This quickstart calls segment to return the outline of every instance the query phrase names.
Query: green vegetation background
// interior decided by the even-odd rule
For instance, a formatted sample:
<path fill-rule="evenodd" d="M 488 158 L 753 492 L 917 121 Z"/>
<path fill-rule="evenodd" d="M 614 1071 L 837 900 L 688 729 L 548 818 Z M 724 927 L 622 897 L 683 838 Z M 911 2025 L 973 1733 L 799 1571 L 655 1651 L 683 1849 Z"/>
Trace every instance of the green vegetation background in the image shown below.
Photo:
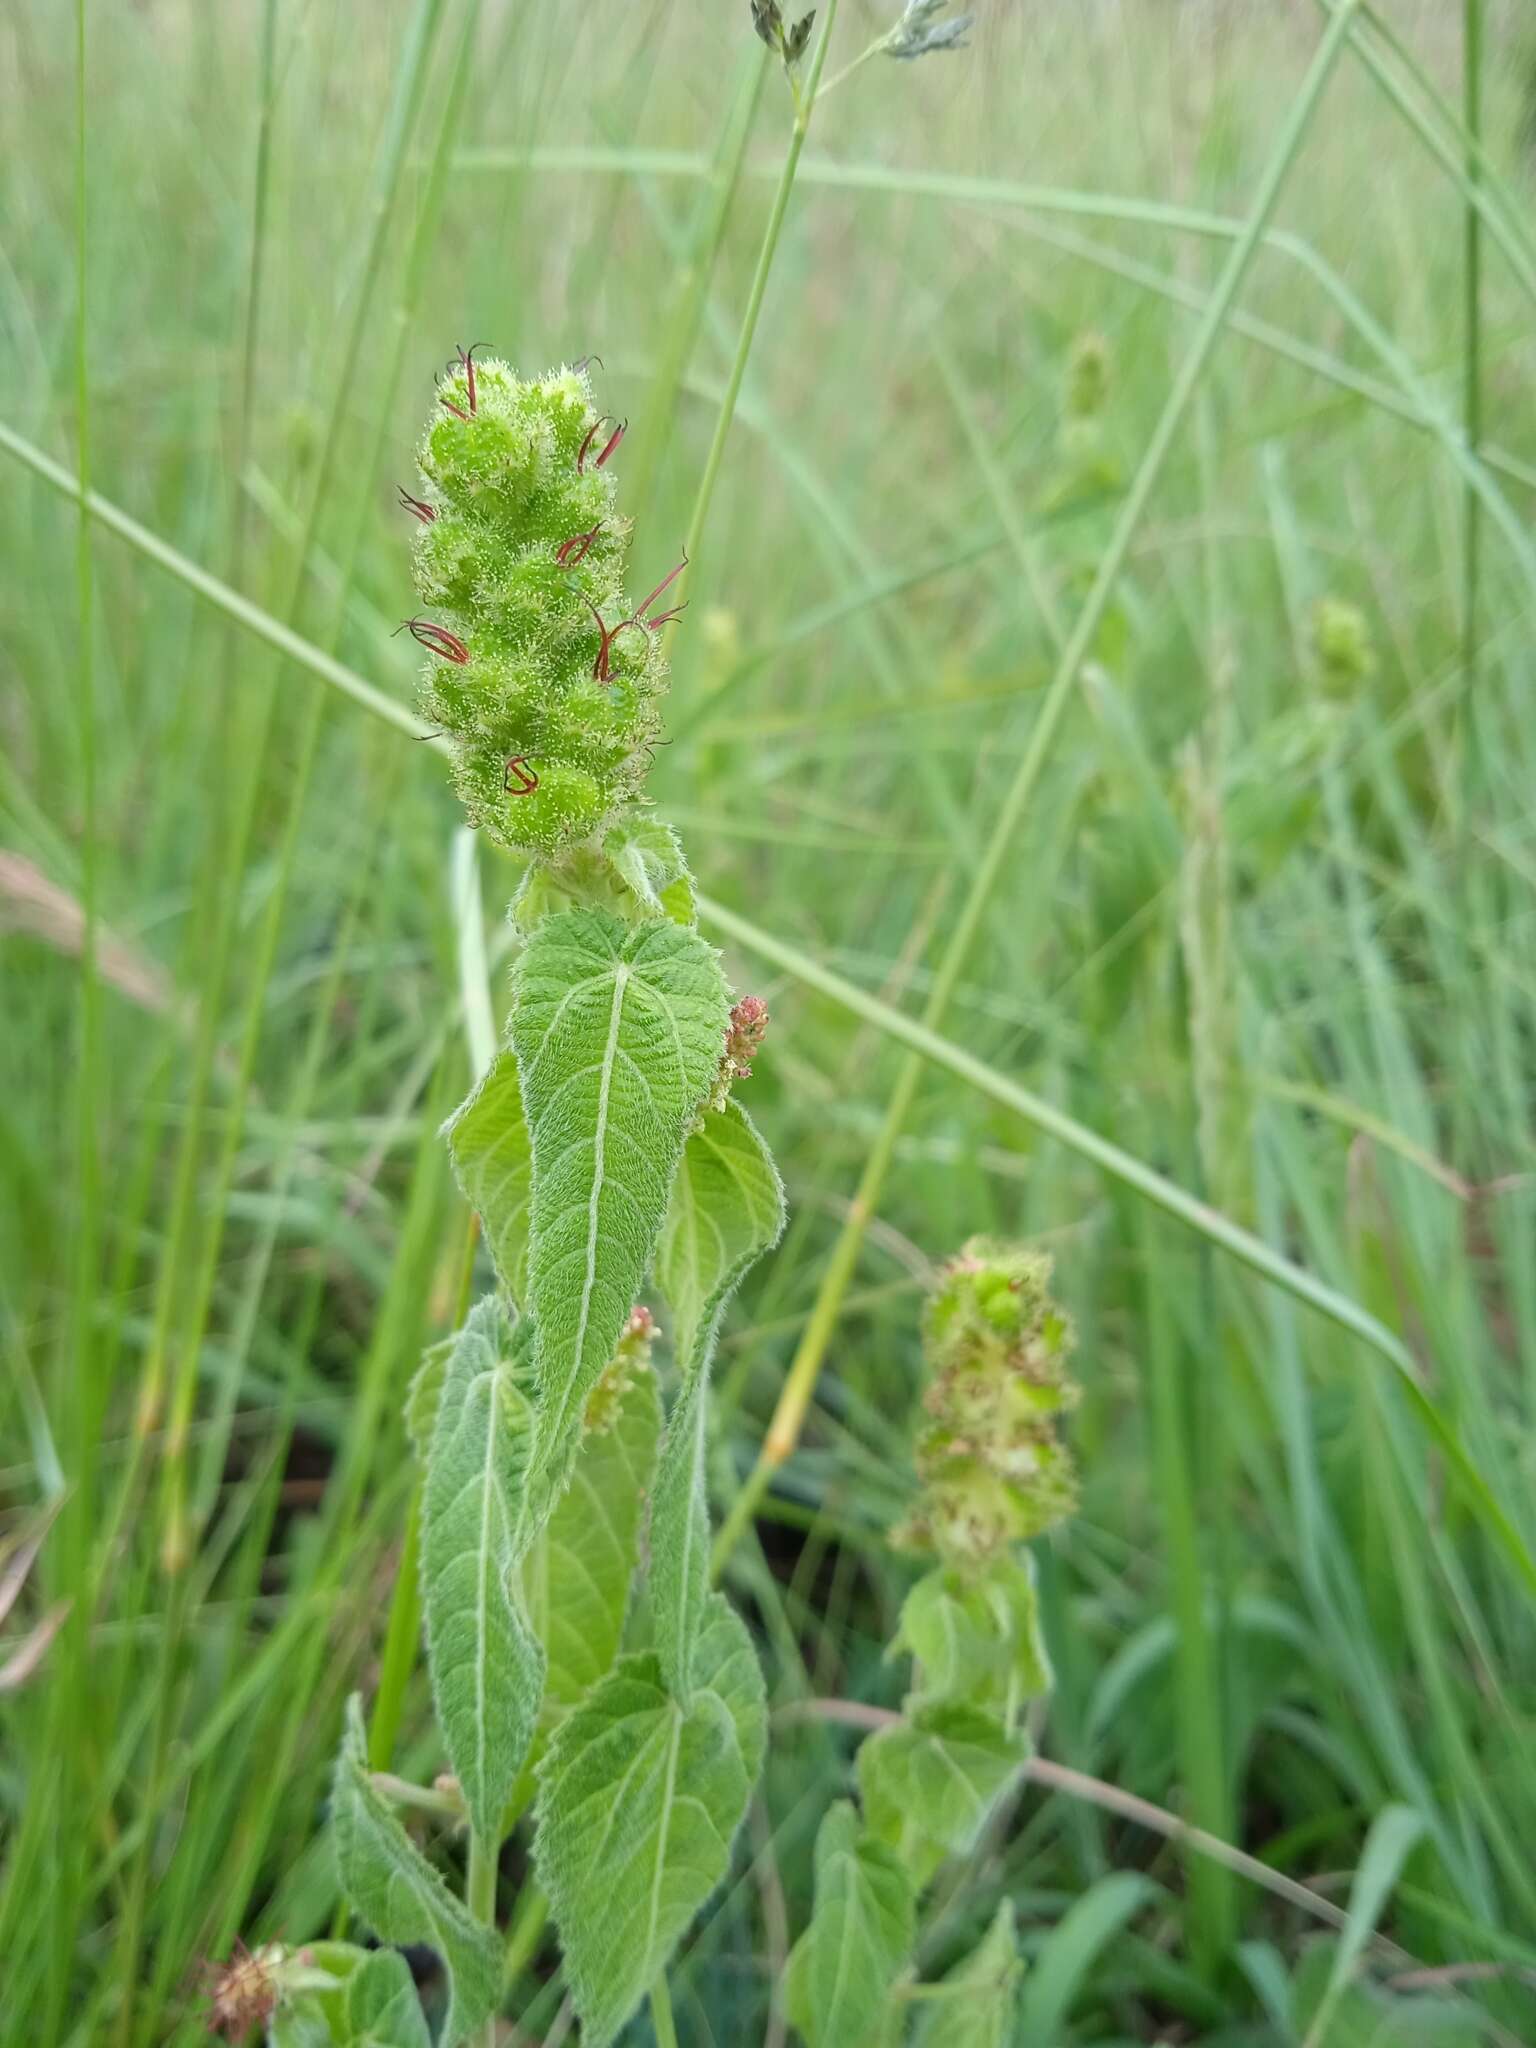
<path fill-rule="evenodd" d="M 406 1499 L 399 1400 L 421 1345 L 454 1321 L 466 1228 L 437 1136 L 488 1016 L 472 942 L 484 930 L 500 1017 L 507 863 L 464 864 L 443 764 L 107 529 L 79 555 L 74 510 L 12 438 L 75 470 L 145 529 L 404 705 L 413 689 L 406 517 L 395 505 L 434 366 L 473 340 L 531 369 L 597 352 L 645 589 L 678 557 L 789 126 L 789 98 L 737 5 L 107 4 L 87 9 L 82 211 L 74 19 L 58 0 L 13 0 L 0 27 L 0 964 L 0 1543 L 62 1501 L 0 1640 L 0 1662 L 55 1625 L 34 1673 L 0 1699 L 0 2040 L 132 2044 L 200 2040 L 198 1960 L 326 1928 L 337 1903 L 321 1821 L 342 1696 L 376 1672 Z M 1467 7 L 1487 40 L 1479 384 L 1490 493 L 1468 513 L 1462 9 L 1387 6 L 1344 56 L 1132 552 L 944 1028 L 972 1053 L 1243 1222 L 1394 1329 L 1530 1544 L 1536 1386 L 1533 582 L 1533 40 L 1518 6 Z M 931 1263 L 978 1229 L 1047 1245 L 1081 1335 L 1083 1511 L 1040 1560 L 1057 1679 L 1041 1749 L 1098 1787 L 1036 1783 L 925 1927 L 924 1962 L 942 1968 L 1011 1894 L 1033 1955 L 1028 2041 L 1536 2040 L 1536 1621 L 1529 1596 L 1412 1426 L 1383 1360 L 954 1078 L 930 1070 L 907 1121 L 803 1437 L 737 1557 L 731 1588 L 760 1627 L 779 1724 L 752 1839 L 672 1976 L 685 2040 L 770 2040 L 769 1975 L 807 1911 L 814 1825 L 845 1784 L 853 1731 L 787 1710 L 815 1695 L 894 1705 L 902 1672 L 879 1661 L 912 1569 L 882 1542 L 909 1499 L 918 1299 Z M 869 991 L 917 1009 L 1127 485 L 1324 22 L 1321 6 L 982 4 L 971 49 L 911 66 L 873 62 L 818 106 L 682 625 L 655 792 L 714 898 Z M 734 1319 L 719 1370 L 719 1507 L 747 1473 L 903 1056 L 873 1026 L 730 948 L 734 978 L 769 997 L 774 1028 L 746 1098 L 782 1161 L 795 1220 Z M 1263 1862 L 1257 1879 L 1109 1808 L 1106 1785 L 1179 1815 Z M 1066 417 L 1086 334 L 1108 343 L 1105 403 L 1090 427 Z M 434 1772 L 420 1678 L 400 1720 L 399 1767 Z M 533 2040 L 560 2003 L 547 1949 L 518 1983 Z M 886 19 L 847 0 L 832 69 Z M 1374 1989 L 1323 1992 L 1357 1942 Z M 85 904 L 98 919 L 96 994 L 78 962 Z"/>

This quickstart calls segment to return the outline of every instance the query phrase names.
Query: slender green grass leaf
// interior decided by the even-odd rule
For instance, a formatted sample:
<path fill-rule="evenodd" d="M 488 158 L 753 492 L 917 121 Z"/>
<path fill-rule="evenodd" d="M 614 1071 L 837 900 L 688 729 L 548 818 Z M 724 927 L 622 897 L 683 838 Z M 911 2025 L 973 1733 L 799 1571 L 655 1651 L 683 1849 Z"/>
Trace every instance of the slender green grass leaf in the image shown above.
<path fill-rule="evenodd" d="M 744 1813 L 750 1787 L 731 1710 L 717 1692 L 700 1687 L 686 1710 L 666 1690 L 654 1655 L 626 1656 L 560 1727 L 541 1768 L 535 1859 L 559 1929 L 571 1991 L 588 2048 L 607 2048 L 695 1915 L 726 1872 L 733 1835 Z"/>
<path fill-rule="evenodd" d="M 354 1909 L 382 1940 L 401 1945 L 420 1943 L 433 1947 L 443 1957 L 448 1979 L 448 2001 L 439 2048 L 455 2048 L 493 2011 L 500 1989 L 500 1948 L 493 1933 L 476 1922 L 413 1843 L 373 1785 L 367 1771 L 367 1743 L 360 1699 L 355 1694 L 348 1702 L 343 1743 L 335 1777 L 332 1816 L 340 1881 Z"/>
<path fill-rule="evenodd" d="M 379 1950 L 368 1955 L 354 1970 L 346 1989 L 346 2016 L 349 2029 L 348 2048 L 431 2048 L 431 2037 L 405 1956 L 393 1950 Z"/>
<path fill-rule="evenodd" d="M 928 2004 L 920 2016 L 915 2038 L 916 2048 L 1006 2048 L 1014 2038 L 1013 2025 L 1023 1967 L 1016 1935 L 1014 1909 L 1011 1900 L 1003 1900 L 988 1931 L 976 1948 L 942 1979 L 943 1996 Z"/>
<path fill-rule="evenodd" d="M 687 1141 L 658 1248 L 655 1279 L 672 1308 L 682 1389 L 672 1416 L 659 1466 L 651 1524 L 651 1593 L 658 1651 L 668 1681 L 686 1703 L 692 1686 L 692 1664 L 708 1588 L 709 1558 L 708 1507 L 704 1468 L 709 1366 L 723 1309 L 748 1268 L 779 1239 L 784 1223 L 783 1188 L 766 1146 L 745 1111 L 732 1101 L 722 1111 L 709 1111 Z"/>
<path fill-rule="evenodd" d="M 728 1015 L 727 993 L 716 954 L 695 932 L 661 921 L 633 928 L 599 911 L 568 911 L 541 922 L 517 965 L 511 1032 L 532 1141 L 533 1167 L 528 1294 L 535 1317 L 541 1398 L 535 1469 L 558 1480 L 574 1451 L 586 1398 L 612 1356 L 650 1265 L 688 1123 L 718 1072 Z"/>
<path fill-rule="evenodd" d="M 544 1683 L 544 1651 L 528 1620 L 516 1575 L 526 1465 L 532 1438 L 532 1410 L 514 1375 L 509 1321 L 497 1297 L 476 1304 L 447 1362 L 426 1471 L 422 1517 L 422 1580 L 431 1677 L 439 1724 L 476 1833 L 489 1846 L 499 1842 L 501 1818 L 531 1741 Z"/>
<path fill-rule="evenodd" d="M 1040 1628 L 1032 1557 L 1027 1552 L 1021 1557 L 998 1557 L 978 1576 L 965 1576 L 940 1566 L 912 1587 L 903 1605 L 893 1652 L 906 1651 L 918 1662 L 918 1702 L 966 1701 L 1007 1717 L 1024 1700 L 1044 1695 L 1052 1689 L 1053 1676 Z"/>
<path fill-rule="evenodd" d="M 1426 1393 L 1409 1350 L 1377 1317 L 1162 1175 L 944 1037 L 814 961 L 803 952 L 701 895 L 700 914 L 751 950 L 870 1021 L 1101 1168 L 1104 1172 L 1368 1345 L 1392 1366 L 1411 1413 L 1446 1453 L 1474 1514 L 1529 1589 L 1536 1590 L 1536 1557 L 1503 1502 L 1495 1494 L 1448 1413 Z"/>
<path fill-rule="evenodd" d="M 955 1703 L 918 1706 L 908 1718 L 872 1734 L 859 1748 L 857 1766 L 860 1793 L 869 1830 L 892 1849 L 919 1886 L 927 1883 L 947 1855 L 964 1855 L 974 1847 L 998 1800 L 1017 1780 L 1027 1760 L 1030 1745 L 1021 1734 L 1010 1734 L 1001 1721 L 969 1704 Z"/>
<path fill-rule="evenodd" d="M 1099 1880 L 1078 1898 L 1048 1935 L 1036 1955 L 1024 1989 L 1019 2035 L 1025 2041 L 1046 2043 L 1059 2039 L 1071 2005 L 1099 1955 L 1155 1891 L 1148 1879 L 1120 1871 Z"/>
<path fill-rule="evenodd" d="M 839 1801 L 828 1812 L 816 1837 L 814 1917 L 789 1957 L 784 1978 L 786 2011 L 809 2048 L 860 2048 L 880 2024 L 893 1987 L 908 1958 L 914 1937 L 914 1903 L 911 1881 L 891 1849 L 863 1831 L 852 1802 Z"/>
<path fill-rule="evenodd" d="M 498 1053 L 469 1097 L 446 1124 L 445 1131 L 459 1187 L 477 1214 L 499 1278 L 517 1305 L 527 1306 L 526 1278 L 532 1171 L 531 1149 L 523 1108 L 516 1060 L 508 1048 Z"/>
<path fill-rule="evenodd" d="M 1374 1934 L 1382 1912 L 1412 1850 L 1426 1832 L 1423 1816 L 1400 1804 L 1384 1808 L 1372 1822 L 1350 1892 L 1347 1925 L 1338 1941 L 1327 1985 L 1306 2033 L 1304 2048 L 1320 2048 L 1326 2040 L 1331 2019 L 1349 1984 L 1367 1942 Z"/>
<path fill-rule="evenodd" d="M 647 1371 L 627 1389 L 611 1428 L 585 1435 L 569 1486 L 523 1561 L 522 1572 L 530 1616 L 547 1652 L 544 1721 L 558 1719 L 609 1671 L 617 1653 L 638 1554 L 643 1505 L 653 1472 L 660 1425 L 660 1405 L 653 1376 Z"/>

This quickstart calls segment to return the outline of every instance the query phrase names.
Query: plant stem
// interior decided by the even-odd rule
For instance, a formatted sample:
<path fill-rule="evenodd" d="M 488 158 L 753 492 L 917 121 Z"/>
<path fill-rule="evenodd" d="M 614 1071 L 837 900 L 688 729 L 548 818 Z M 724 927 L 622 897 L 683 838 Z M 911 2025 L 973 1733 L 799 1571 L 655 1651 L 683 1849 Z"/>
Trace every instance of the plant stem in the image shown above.
<path fill-rule="evenodd" d="M 1463 33 L 1463 108 L 1467 139 L 1465 174 L 1468 189 L 1464 220 L 1464 304 L 1465 346 L 1463 421 L 1468 454 L 1476 458 L 1482 434 L 1482 345 L 1481 322 L 1482 222 L 1477 201 L 1481 172 L 1483 0 L 1464 0 Z M 1469 692 L 1475 681 L 1477 661 L 1477 626 L 1481 539 L 1481 506 L 1478 494 L 1469 481 L 1464 496 L 1463 687 Z"/>
<path fill-rule="evenodd" d="M 798 96 L 795 116 L 779 182 L 759 252 L 726 388 L 687 531 L 684 554 L 690 564 L 694 561 L 713 497 L 754 337 L 816 98 L 817 89 L 836 16 L 838 0 L 828 0 L 822 32 L 814 52 L 804 93 Z M 673 603 L 680 603 L 691 573 L 687 567 L 674 587 Z"/>
<path fill-rule="evenodd" d="M 69 1488 L 57 1540 L 56 1587 L 70 1603 L 54 1680 L 68 1709 L 59 1719 L 59 1814 L 84 1812 L 89 1752 L 99 1737 L 99 1704 L 92 1697 L 89 1639 L 90 1538 L 98 1511 L 95 1502 L 105 1375 L 99 1371 L 98 1301 L 102 1235 L 101 1102 L 102 1008 L 98 960 L 99 930 L 98 708 L 93 653 L 94 606 L 92 537 L 85 507 L 91 459 L 88 301 L 87 12 L 84 0 L 75 7 L 74 152 L 75 277 L 74 392 L 81 513 L 75 539 L 81 927 L 78 1065 L 75 1106 L 77 1211 L 72 1249 L 72 1303 L 67 1336 L 57 1347 L 53 1413 L 69 1420 L 61 1434 L 62 1460 Z M 48 2017 L 43 2032 L 62 2024 L 70 1993 L 70 1966 L 79 1929 L 75 1914 L 88 1847 L 67 1825 L 59 1830 L 55 1917 L 46 1992 Z"/>
<path fill-rule="evenodd" d="M 677 2035 L 665 1972 L 661 1972 L 653 1982 L 650 1992 L 650 2007 L 657 2048 L 677 2048 Z"/>
<path fill-rule="evenodd" d="M 1224 327 L 1343 43 L 1359 0 L 1343 0 L 1329 24 L 1261 182 L 1258 198 L 1231 250 L 1128 493 L 1086 602 L 1064 645 L 1026 748 L 934 980 L 922 1024 L 932 1032 L 943 1020 L 1020 824 L 1026 815 L 1050 749 L 1169 453 Z M 796 1447 L 820 1369 L 923 1067 L 916 1052 L 905 1061 L 785 1383 L 753 1470 L 734 1504 L 714 1549 L 718 1574 L 776 1472 Z"/>
<path fill-rule="evenodd" d="M 642 420 L 634 438 L 633 450 L 626 444 L 626 489 L 637 512 L 649 507 L 661 454 L 673 427 L 679 391 L 692 356 L 728 223 L 743 176 L 758 103 L 769 62 L 769 50 L 758 43 L 723 124 L 709 172 L 709 186 L 691 221 L 685 259 L 676 280 L 674 302 L 661 345 Z"/>
<path fill-rule="evenodd" d="M 477 1830 L 471 1834 L 466 1890 L 466 1900 L 474 1916 L 488 1925 L 494 1924 L 497 1865 L 497 1856 Z"/>
<path fill-rule="evenodd" d="M 869 44 L 860 54 L 841 69 L 812 96 L 817 100 L 821 100 L 844 83 L 868 61 L 882 51 L 886 46 L 888 38 L 883 35 Z"/>
<path fill-rule="evenodd" d="M 478 1830 L 472 1830 L 466 1884 L 466 1901 L 472 1916 L 494 1930 L 495 1924 L 498 1855 L 496 1849 L 487 1843 Z M 497 2020 L 494 2011 L 485 2021 L 475 2048 L 497 2048 Z"/>
<path fill-rule="evenodd" d="M 505 1995 L 510 1995 L 522 1973 L 533 1959 L 548 1922 L 549 1904 L 547 1896 L 539 1885 L 530 1879 L 520 1894 L 508 1933 L 503 1965 L 503 1987 Z"/>

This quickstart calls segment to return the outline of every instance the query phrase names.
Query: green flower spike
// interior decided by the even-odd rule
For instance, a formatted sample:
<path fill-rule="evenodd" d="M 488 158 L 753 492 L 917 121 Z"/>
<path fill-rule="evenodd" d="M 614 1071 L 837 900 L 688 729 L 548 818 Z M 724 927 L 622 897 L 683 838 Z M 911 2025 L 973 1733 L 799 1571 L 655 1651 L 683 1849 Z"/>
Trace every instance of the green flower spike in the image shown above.
<path fill-rule="evenodd" d="M 1027 1250 L 976 1239 L 945 1269 L 924 1316 L 925 1348 L 933 1376 L 923 1401 L 930 1419 L 919 1434 L 915 1455 L 924 1495 L 892 1539 L 903 1547 L 937 1552 L 949 1564 L 974 1570 L 1016 1543 L 1031 1540 L 1072 1513 L 1078 1491 L 1071 1456 L 1056 1438 L 1057 1420 L 1077 1403 L 1080 1390 L 1065 1370 L 1074 1342 L 1070 1321 L 1049 1297 L 1050 1259 Z"/>
<path fill-rule="evenodd" d="M 609 465 L 626 429 L 597 411 L 584 363 L 524 382 L 503 361 L 462 350 L 438 386 L 438 407 L 418 451 L 428 496 L 400 495 L 416 519 L 415 576 L 421 599 L 438 616 L 406 623 L 429 656 L 420 691 L 421 710 L 451 739 L 456 786 L 471 821 L 503 845 L 551 855 L 599 834 L 639 793 L 657 736 L 667 670 L 659 632 L 682 608 L 655 610 L 683 562 L 636 606 L 624 592 L 630 527 L 614 510 L 615 480 Z"/>

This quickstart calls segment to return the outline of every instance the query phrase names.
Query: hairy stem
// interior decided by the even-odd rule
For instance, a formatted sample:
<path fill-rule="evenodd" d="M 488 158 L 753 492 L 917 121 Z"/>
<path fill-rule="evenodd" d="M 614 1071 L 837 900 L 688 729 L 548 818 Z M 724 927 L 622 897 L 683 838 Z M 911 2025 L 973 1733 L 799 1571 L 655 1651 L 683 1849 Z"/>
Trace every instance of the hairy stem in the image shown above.
<path fill-rule="evenodd" d="M 476 1830 L 471 1833 L 466 1886 L 466 1901 L 472 1914 L 476 1919 L 493 1928 L 495 1924 L 498 1850 Z M 481 2030 L 474 2048 L 496 2048 L 498 2036 L 497 2018 L 493 2011 Z"/>

